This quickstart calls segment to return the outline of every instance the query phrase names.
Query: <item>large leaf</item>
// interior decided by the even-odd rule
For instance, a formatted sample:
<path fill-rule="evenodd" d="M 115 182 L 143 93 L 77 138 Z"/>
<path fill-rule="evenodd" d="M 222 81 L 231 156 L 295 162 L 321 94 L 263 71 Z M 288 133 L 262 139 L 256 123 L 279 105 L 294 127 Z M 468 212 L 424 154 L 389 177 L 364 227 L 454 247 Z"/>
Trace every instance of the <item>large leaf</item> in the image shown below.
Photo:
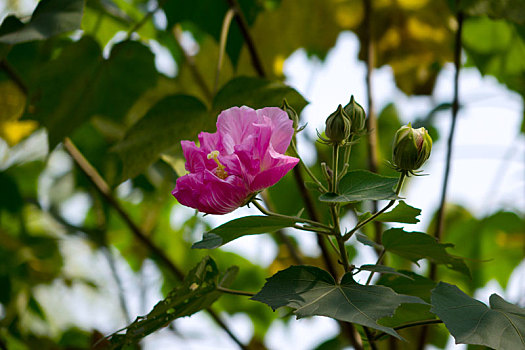
<path fill-rule="evenodd" d="M 398 198 L 393 189 L 398 182 L 397 178 L 386 177 L 363 170 L 354 170 L 356 171 L 351 171 L 344 176 L 339 183 L 339 190 L 340 194 L 331 193 L 327 193 L 320 196 L 319 199 L 324 202 L 335 203 L 348 203 L 366 200 L 390 200 Z"/>
<path fill-rule="evenodd" d="M 294 107 L 298 113 L 306 106 L 307 102 L 295 89 L 276 81 L 271 81 L 263 79 L 247 77 L 240 77 L 232 80 L 225 85 L 216 95 L 213 102 L 213 111 L 217 114 L 221 111 L 234 106 L 240 106 L 245 105 L 256 109 L 271 106 L 280 106 L 285 97 L 290 105 Z"/>
<path fill-rule="evenodd" d="M 445 249 L 455 245 L 447 244 L 438 243 L 435 238 L 420 232 L 406 232 L 402 229 L 397 228 L 393 228 L 384 232 L 382 238 L 382 243 L 386 251 L 392 252 L 416 263 L 419 260 L 425 258 L 435 263 L 444 264 L 449 268 L 464 274 L 470 277 L 470 272 L 463 259 L 450 255 Z"/>
<path fill-rule="evenodd" d="M 159 102 L 141 119 L 129 129 L 123 140 L 114 147 L 114 151 L 118 153 L 123 162 L 123 170 L 121 178 L 123 180 L 137 176 L 148 166 L 158 159 L 162 152 L 180 143 L 181 139 L 194 139 L 199 131 L 203 129 L 207 114 L 206 106 L 199 100 L 193 97 L 184 95 L 167 96 Z"/>
<path fill-rule="evenodd" d="M 37 120 L 47 127 L 51 149 L 65 137 L 69 135 L 93 115 L 103 115 L 115 120 L 121 120 L 138 97 L 150 87 L 155 85 L 157 78 L 157 73 L 154 64 L 154 56 L 148 48 L 138 42 L 126 41 L 114 46 L 108 59 L 104 60 L 99 46 L 91 37 L 84 37 L 79 41 L 66 47 L 58 58 L 49 62 L 42 66 L 40 74 L 35 85 L 31 90 L 33 105 L 26 117 Z"/>
<path fill-rule="evenodd" d="M 394 222 L 414 224 L 418 223 L 420 220 L 416 217 L 421 214 L 421 210 L 407 205 L 404 201 L 400 201 L 396 207 L 392 210 L 388 212 L 381 214 L 373 220 L 375 221 L 384 222 Z"/>
<path fill-rule="evenodd" d="M 495 293 L 490 296 L 490 308 L 481 302 L 471 298 L 454 285 L 440 282 L 432 292 L 432 311 L 441 319 L 454 337 L 457 343 L 483 345 L 500 350 L 512 350 L 525 348 L 525 309 L 509 303 Z"/>
<path fill-rule="evenodd" d="M 36 40 L 43 40 L 62 33 L 72 31 L 80 28 L 84 4 L 84 0 L 41 0 L 38 4 L 31 17 L 29 23 L 23 24 L 12 16 L 6 18 L 0 28 L 0 43 L 10 44 L 14 44 Z"/>
<path fill-rule="evenodd" d="M 425 303 L 418 297 L 397 294 L 392 289 L 381 286 L 365 286 L 354 281 L 351 273 L 345 274 L 340 283 L 336 283 L 333 278 L 328 272 L 313 266 L 292 266 L 280 272 L 269 278 L 261 291 L 251 299 L 265 303 L 274 309 L 286 306 L 293 308 L 297 318 L 317 315 L 330 317 L 339 320 L 364 325 L 384 332 L 401 339 L 397 332 L 391 328 L 379 325 L 376 321 L 383 317 L 392 316 L 396 309 L 401 303 Z"/>
<path fill-rule="evenodd" d="M 144 337 L 164 327 L 177 318 L 188 316 L 208 307 L 216 301 L 220 296 L 221 292 L 217 290 L 217 286 L 228 287 L 235 277 L 238 267 L 231 267 L 221 277 L 215 262 L 209 257 L 205 257 L 195 268 L 188 273 L 182 284 L 178 286 L 169 293 L 165 299 L 156 304 L 152 310 L 145 316 L 138 317 L 134 322 L 127 326 L 125 334 L 112 334 L 110 337 L 113 349 L 120 349 L 125 346 L 135 344 Z"/>
<path fill-rule="evenodd" d="M 274 232 L 280 229 L 293 226 L 297 221 L 291 218 L 286 218 L 267 216 L 247 216 L 230 221 L 205 233 L 202 240 L 193 244 L 192 248 L 205 249 L 209 249 L 216 248 L 240 237 L 250 235 Z"/>

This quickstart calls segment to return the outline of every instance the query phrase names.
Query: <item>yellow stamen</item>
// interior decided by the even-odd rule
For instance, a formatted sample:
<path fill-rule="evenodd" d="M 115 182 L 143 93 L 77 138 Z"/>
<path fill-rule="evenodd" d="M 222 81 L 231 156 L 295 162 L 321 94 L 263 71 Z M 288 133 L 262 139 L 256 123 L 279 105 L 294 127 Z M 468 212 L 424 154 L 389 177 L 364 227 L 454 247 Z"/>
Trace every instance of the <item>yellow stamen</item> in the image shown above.
<path fill-rule="evenodd" d="M 217 168 L 215 169 L 215 173 L 219 178 L 224 179 L 229 175 L 225 169 L 224 165 L 222 165 L 218 159 L 219 153 L 219 151 L 215 150 L 211 152 L 207 155 L 208 160 L 209 159 L 213 159 L 217 164 Z"/>

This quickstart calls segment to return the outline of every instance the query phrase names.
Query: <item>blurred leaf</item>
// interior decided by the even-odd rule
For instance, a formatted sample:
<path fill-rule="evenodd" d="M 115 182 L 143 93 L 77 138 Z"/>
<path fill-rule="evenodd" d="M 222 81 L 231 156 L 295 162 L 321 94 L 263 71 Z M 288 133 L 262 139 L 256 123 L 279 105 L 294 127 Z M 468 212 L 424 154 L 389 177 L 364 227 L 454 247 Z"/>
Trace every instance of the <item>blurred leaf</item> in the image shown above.
<path fill-rule="evenodd" d="M 394 222 L 414 224 L 418 223 L 420 220 L 416 217 L 421 214 L 421 210 L 408 205 L 403 201 L 399 201 L 398 205 L 392 210 L 388 212 L 380 214 L 379 216 L 374 219 L 374 221 L 385 222 Z"/>
<path fill-rule="evenodd" d="M 403 257 L 417 264 L 418 260 L 425 258 L 437 264 L 445 264 L 448 268 L 462 273 L 470 277 L 470 272 L 463 259 L 455 257 L 446 252 L 446 248 L 455 246 L 452 244 L 446 244 L 438 243 L 435 238 L 420 232 L 406 232 L 402 229 L 397 228 L 393 228 L 384 232 L 382 238 L 382 243 L 386 251 L 388 251 Z"/>
<path fill-rule="evenodd" d="M 29 22 L 23 25 L 18 21 L 11 17 L 6 18 L 0 27 L 0 43 L 14 44 L 36 40 L 43 40 L 62 33 L 72 31 L 80 28 L 84 4 L 84 0 L 41 0 L 34 11 Z"/>
<path fill-rule="evenodd" d="M 100 48 L 96 42 L 90 37 L 83 37 L 81 40 L 65 48 L 57 59 L 50 61 L 42 67 L 41 73 L 33 90 L 32 99 L 35 103 L 34 107 L 29 109 L 29 118 L 38 120 L 47 127 L 49 133 L 50 147 L 54 148 L 64 137 L 69 135 L 92 116 L 96 114 L 100 114 L 117 120 L 122 119 L 133 102 L 149 87 L 154 86 L 157 78 L 153 55 L 148 48 L 137 42 L 127 41 L 118 44 L 113 47 L 110 57 L 106 60 L 102 59 Z"/>
<path fill-rule="evenodd" d="M 340 195 L 333 193 L 322 194 L 319 198 L 322 202 L 336 203 L 348 203 L 366 200 L 392 200 L 397 198 L 396 193 L 392 190 L 399 180 L 396 178 L 386 177 L 363 170 L 355 170 L 347 173 L 339 182 L 339 189 Z"/>
<path fill-rule="evenodd" d="M 190 22 L 206 33 L 212 36 L 219 43 L 223 19 L 229 8 L 227 1 L 203 0 L 196 2 L 190 2 L 183 0 L 172 0 L 163 2 L 163 8 L 168 21 L 168 28 L 172 28 L 175 24 Z M 233 20 L 230 26 L 228 33 L 226 50 L 232 62 L 236 65 L 244 41 L 239 28 L 235 20 Z M 239 0 L 238 2 L 249 26 L 253 23 L 257 15 L 262 9 L 262 5 L 260 1 L 244 0 Z"/>
<path fill-rule="evenodd" d="M 453 60 L 453 23 L 450 10 L 445 1 L 402 1 L 389 0 L 372 3 L 372 25 L 371 34 L 374 47 L 374 62 L 376 67 L 390 65 L 393 71 L 396 84 L 406 95 L 428 95 L 432 93 L 437 76 L 444 64 Z M 357 30 L 361 43 L 364 43 L 366 30 L 363 22 Z M 364 60 L 366 56 L 366 46 L 361 44 L 359 58 Z"/>
<path fill-rule="evenodd" d="M 289 104 L 299 113 L 306 106 L 307 102 L 296 90 L 279 82 L 256 78 L 240 77 L 232 80 L 225 85 L 216 95 L 213 102 L 213 108 L 214 114 L 219 114 L 220 112 L 233 106 L 240 106 L 245 105 L 255 109 L 272 106 L 280 106 L 285 97 Z"/>
<path fill-rule="evenodd" d="M 195 268 L 188 273 L 182 284 L 171 291 L 165 299 L 156 304 L 152 310 L 145 316 L 138 317 L 134 322 L 127 326 L 125 334 L 113 334 L 109 337 L 112 344 L 112 349 L 122 349 L 123 347 L 135 344 L 143 338 L 161 328 L 165 327 L 174 320 L 181 317 L 188 316 L 208 307 L 216 301 L 222 293 L 217 290 L 217 286 L 228 287 L 234 279 L 238 269 L 237 267 L 230 267 L 221 277 L 214 261 L 209 257 L 205 257 Z"/>
<path fill-rule="evenodd" d="M 192 248 L 203 249 L 212 249 L 218 247 L 243 236 L 265 233 L 270 233 L 286 227 L 292 227 L 297 221 L 292 218 L 287 218 L 267 216 L 248 216 L 230 221 L 205 233 L 202 240 L 193 244 Z"/>
<path fill-rule="evenodd" d="M 204 129 L 207 116 L 206 107 L 201 101 L 193 97 L 184 95 L 177 95 L 164 98 L 149 110 L 147 114 L 129 129 L 123 140 L 116 144 L 113 149 L 119 155 L 123 162 L 123 169 L 121 181 L 135 177 L 145 170 L 148 166 L 158 159 L 162 152 L 172 147 L 183 139 L 194 139 L 199 132 Z"/>
<path fill-rule="evenodd" d="M 403 303 L 424 303 L 420 298 L 397 294 L 392 289 L 380 286 L 366 286 L 356 283 L 353 279 L 351 273 L 344 274 L 340 284 L 336 283 L 333 278 L 328 272 L 313 266 L 292 266 L 269 278 L 263 288 L 253 299 L 264 303 L 275 309 L 285 306 L 291 307 L 298 318 L 316 315 L 329 317 L 348 322 L 356 323 L 382 331 L 400 339 L 399 335 L 391 328 L 382 326 L 376 323 L 379 318 L 391 316 L 399 305 Z"/>
<path fill-rule="evenodd" d="M 1 124 L 7 121 L 12 121 L 16 120 L 21 117 L 25 107 L 26 99 L 26 95 L 16 83 L 7 77 L 0 71 L 0 124 Z"/>
<path fill-rule="evenodd" d="M 458 9 L 472 16 L 481 16 L 486 15 L 491 18 L 504 19 L 523 25 L 525 24 L 525 1 L 521 0 L 463 0 L 459 2 L 460 8 Z"/>
<path fill-rule="evenodd" d="M 250 31 L 257 47 L 257 51 L 261 59 L 267 76 L 282 78 L 284 63 L 288 57 L 302 47 L 308 55 L 315 55 L 323 60 L 331 48 L 334 47 L 341 32 L 355 27 L 363 18 L 362 2 L 357 0 L 346 1 L 332 0 L 319 1 L 315 0 L 281 0 L 279 6 L 260 13 Z M 248 51 L 245 46 L 241 53 L 238 68 L 238 74 L 254 75 L 254 71 Z"/>
<path fill-rule="evenodd" d="M 357 241 L 365 245 L 370 246 L 374 248 L 380 249 L 384 249 L 384 247 L 382 245 L 375 242 L 369 239 L 366 235 L 359 232 L 358 233 L 357 231 L 356 236 Z"/>
<path fill-rule="evenodd" d="M 495 293 L 490 296 L 490 308 L 465 294 L 455 286 L 441 281 L 432 292 L 432 311 L 441 319 L 454 337 L 457 344 L 475 344 L 488 346 L 492 348 L 504 350 L 513 350 L 525 347 L 525 309 L 509 303 Z"/>

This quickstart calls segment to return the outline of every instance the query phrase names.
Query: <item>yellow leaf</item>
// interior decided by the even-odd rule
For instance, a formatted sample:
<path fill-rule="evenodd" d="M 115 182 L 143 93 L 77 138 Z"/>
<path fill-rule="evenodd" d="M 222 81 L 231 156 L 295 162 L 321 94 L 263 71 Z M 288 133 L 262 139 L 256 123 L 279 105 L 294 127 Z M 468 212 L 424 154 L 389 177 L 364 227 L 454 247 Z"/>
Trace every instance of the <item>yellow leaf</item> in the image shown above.
<path fill-rule="evenodd" d="M 0 124 L 0 137 L 7 141 L 7 143 L 11 146 L 15 145 L 23 139 L 28 136 L 38 127 L 38 122 L 31 120 L 18 121 L 14 120 L 15 121 L 5 121 Z"/>

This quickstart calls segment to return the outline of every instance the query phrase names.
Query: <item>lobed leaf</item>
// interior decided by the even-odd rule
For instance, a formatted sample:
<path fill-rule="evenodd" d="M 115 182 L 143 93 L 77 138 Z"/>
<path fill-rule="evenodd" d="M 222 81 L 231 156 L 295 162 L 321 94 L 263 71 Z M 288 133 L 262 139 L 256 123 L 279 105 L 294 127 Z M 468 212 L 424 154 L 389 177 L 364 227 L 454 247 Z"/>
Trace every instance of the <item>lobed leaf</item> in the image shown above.
<path fill-rule="evenodd" d="M 403 201 L 399 201 L 398 205 L 392 210 L 388 212 L 380 214 L 379 216 L 374 219 L 374 221 L 385 222 L 395 222 L 402 223 L 415 224 L 421 221 L 417 218 L 421 213 L 421 209 L 414 208 L 408 205 Z"/>
<path fill-rule="evenodd" d="M 402 229 L 397 228 L 393 228 L 384 232 L 382 238 L 382 243 L 386 251 L 391 252 L 412 261 L 417 264 L 418 260 L 425 258 L 438 264 L 444 264 L 449 268 L 464 274 L 470 277 L 470 272 L 467 266 L 461 258 L 454 257 L 447 252 L 446 248 L 455 246 L 452 244 L 446 244 L 438 243 L 436 239 L 424 233 L 418 232 L 406 232 Z"/>
<path fill-rule="evenodd" d="M 324 270 L 311 266 L 291 266 L 269 278 L 261 291 L 251 299 L 262 302 L 275 309 L 285 306 L 291 307 L 298 318 L 317 315 L 330 317 L 339 320 L 364 325 L 387 333 L 397 338 L 402 339 L 394 329 L 379 325 L 376 320 L 388 316 L 392 316 L 397 308 L 403 303 L 426 303 L 418 297 L 397 294 L 390 288 L 375 285 L 369 286 L 361 285 L 354 281 L 351 273 L 345 274 L 340 283 L 336 283 L 332 276 Z"/>
<path fill-rule="evenodd" d="M 507 302 L 495 293 L 490 296 L 490 308 L 481 302 L 470 297 L 455 286 L 441 282 L 432 291 L 432 296 L 431 300 L 432 306 L 431 312 L 435 313 L 443 322 L 455 339 L 456 343 L 484 345 L 499 350 L 525 349 L 525 309 Z"/>

